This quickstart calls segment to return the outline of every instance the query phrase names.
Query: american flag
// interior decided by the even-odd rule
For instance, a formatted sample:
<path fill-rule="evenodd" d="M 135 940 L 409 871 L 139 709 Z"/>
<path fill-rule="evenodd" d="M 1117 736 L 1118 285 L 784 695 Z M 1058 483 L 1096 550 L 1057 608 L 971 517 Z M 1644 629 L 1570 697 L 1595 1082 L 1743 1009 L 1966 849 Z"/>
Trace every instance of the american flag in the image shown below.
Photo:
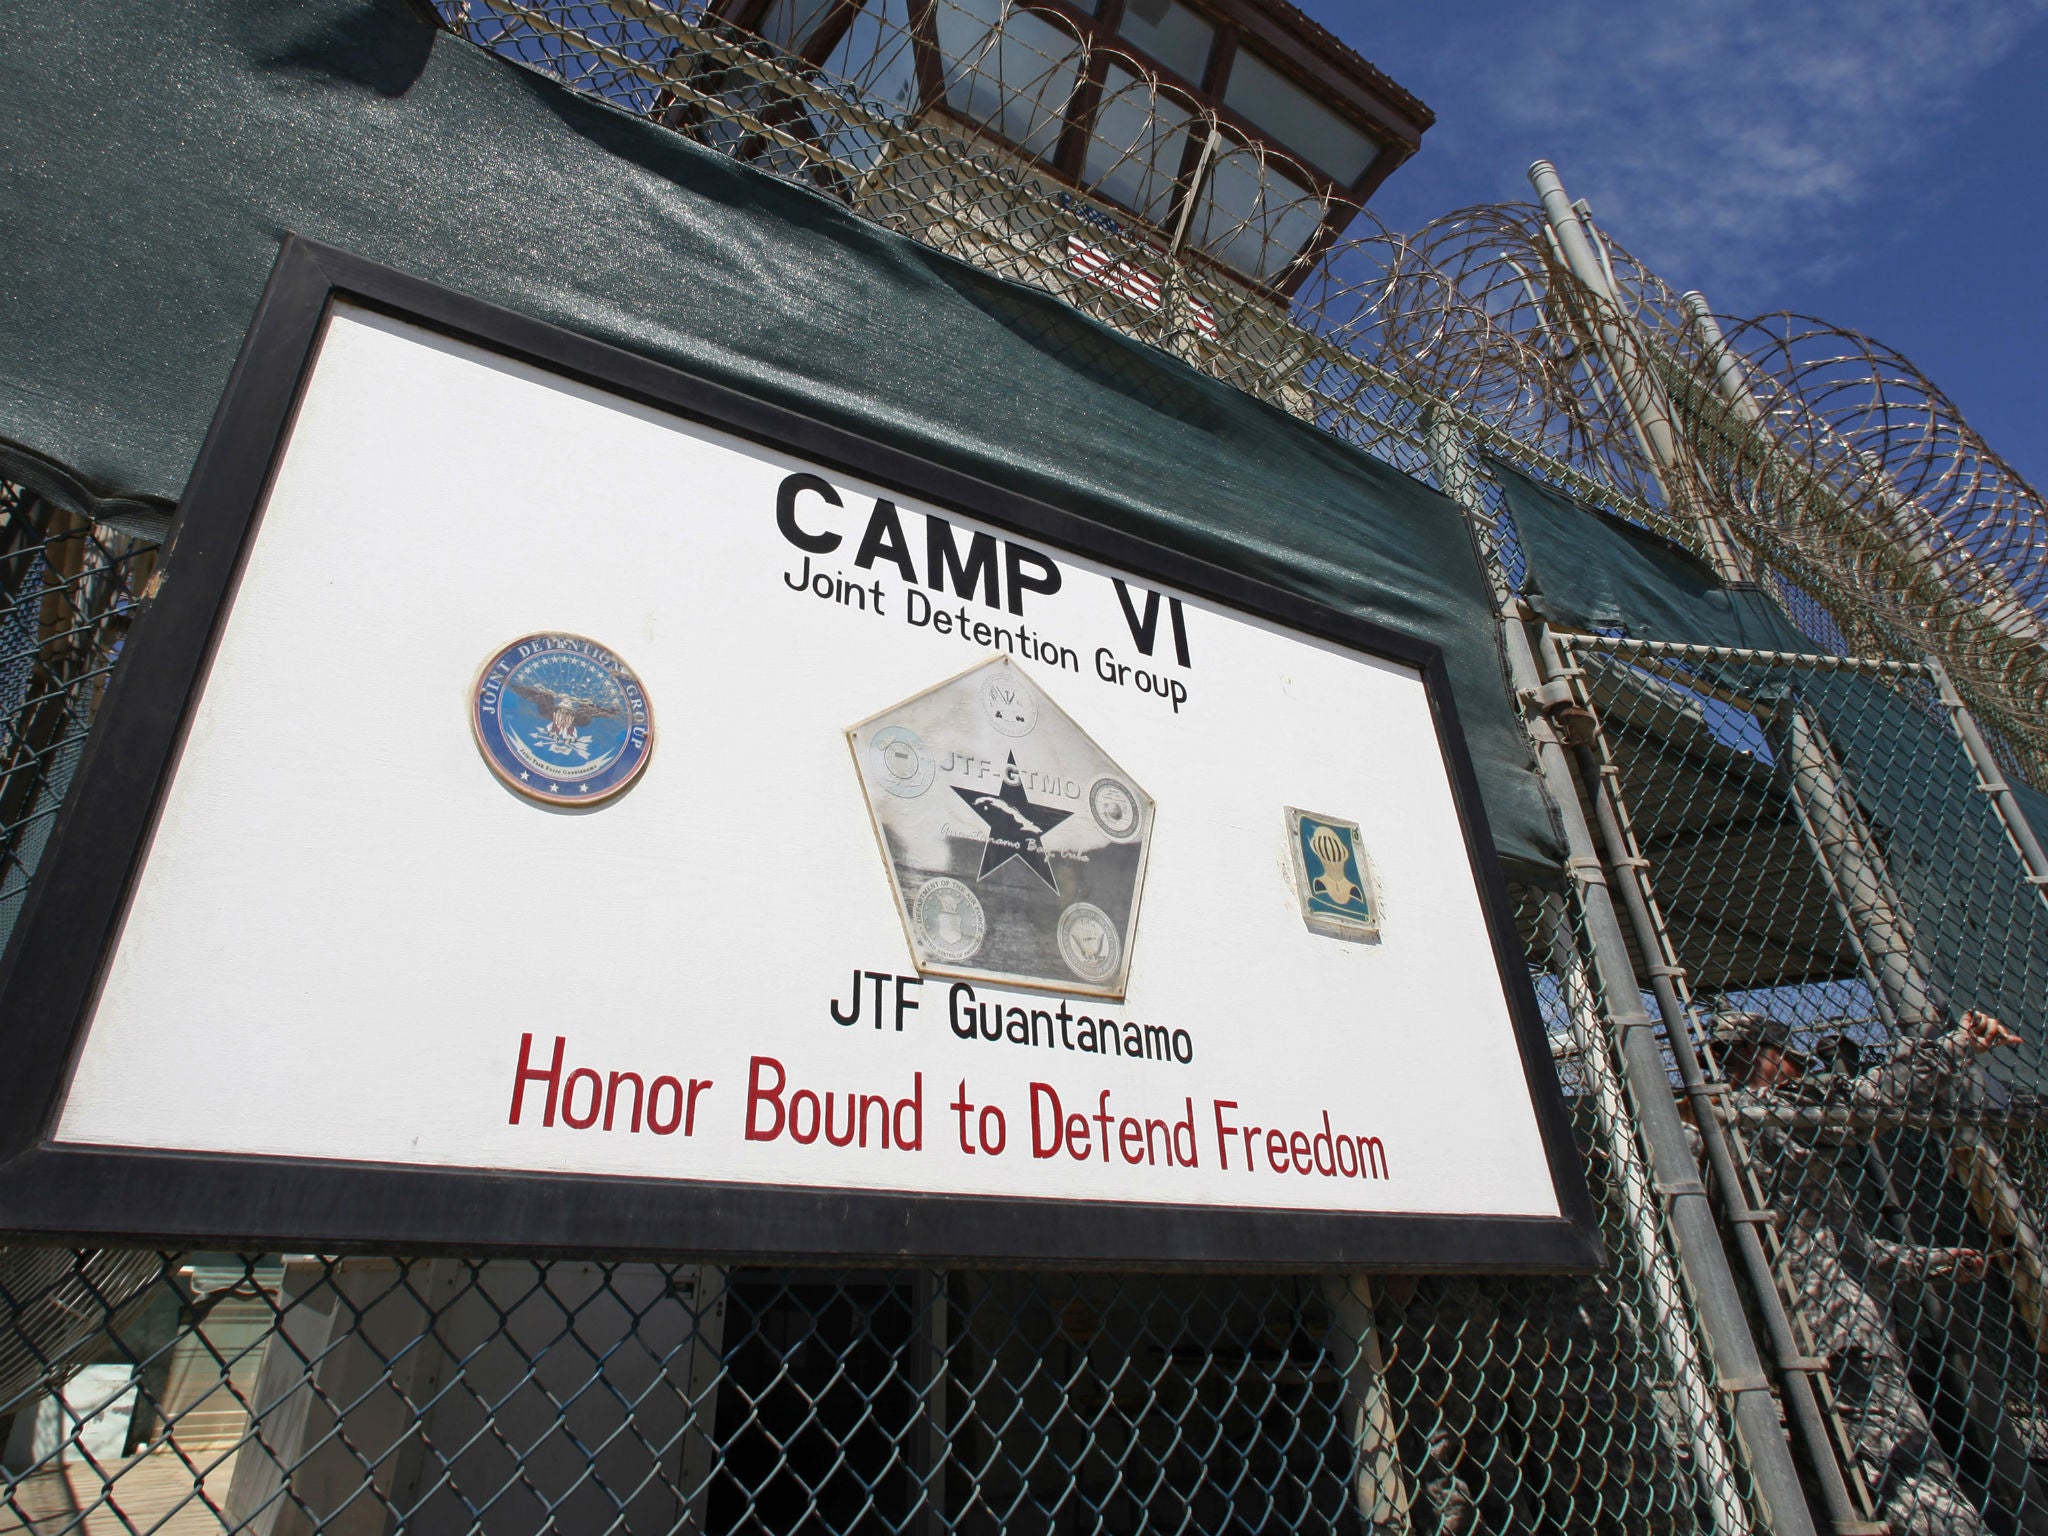
<path fill-rule="evenodd" d="M 1076 275 L 1138 304 L 1148 311 L 1158 312 L 1163 302 L 1163 283 L 1160 275 L 1116 256 L 1112 251 L 1080 235 L 1070 233 L 1067 237 L 1067 267 Z M 1208 303 L 1191 295 L 1185 299 L 1197 331 L 1213 340 L 1218 334 L 1215 312 Z"/>

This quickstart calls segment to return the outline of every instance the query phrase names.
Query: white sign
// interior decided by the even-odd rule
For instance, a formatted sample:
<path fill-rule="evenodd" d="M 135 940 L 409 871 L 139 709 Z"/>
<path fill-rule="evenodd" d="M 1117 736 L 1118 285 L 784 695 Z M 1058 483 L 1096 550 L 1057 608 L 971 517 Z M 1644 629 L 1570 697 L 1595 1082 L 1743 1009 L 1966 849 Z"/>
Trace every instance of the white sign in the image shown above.
<path fill-rule="evenodd" d="M 1560 1216 L 1536 1109 L 1423 676 L 802 459 L 347 305 L 329 322 L 112 951 L 57 1129 L 56 1144 L 756 1185 L 1321 1212 Z M 519 778 L 567 764 L 547 797 Z"/>

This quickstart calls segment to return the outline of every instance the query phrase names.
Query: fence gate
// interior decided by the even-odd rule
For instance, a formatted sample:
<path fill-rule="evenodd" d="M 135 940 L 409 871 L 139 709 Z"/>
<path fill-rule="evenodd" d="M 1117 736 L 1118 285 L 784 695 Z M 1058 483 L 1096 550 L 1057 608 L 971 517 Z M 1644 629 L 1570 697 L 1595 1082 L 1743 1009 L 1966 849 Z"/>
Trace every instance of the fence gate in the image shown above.
<path fill-rule="evenodd" d="M 1776 1293 L 1759 1299 L 1760 1335 L 1779 1333 L 1780 1394 L 1810 1391 L 1851 1507 L 1840 1524 L 1887 1521 L 1894 1531 L 2048 1531 L 2039 1407 L 2048 1334 L 2042 1231 L 2042 1082 L 2048 1049 L 2048 907 L 2000 810 L 1996 761 L 1962 737 L 1943 675 L 1930 666 L 1556 635 L 1552 654 L 1598 722 L 1580 774 L 1605 832 L 1609 870 L 1633 883 L 1635 971 L 1664 987 L 1708 1079 L 1694 1098 L 1720 1127 L 1734 1181 L 1715 1191 L 1731 1244 L 1756 1243 Z M 1995 1030 L 1971 1015 L 1992 1015 L 2020 1039 L 1981 1054 L 1970 1034 Z M 1809 1444 L 1809 1473 L 1829 1479 Z"/>

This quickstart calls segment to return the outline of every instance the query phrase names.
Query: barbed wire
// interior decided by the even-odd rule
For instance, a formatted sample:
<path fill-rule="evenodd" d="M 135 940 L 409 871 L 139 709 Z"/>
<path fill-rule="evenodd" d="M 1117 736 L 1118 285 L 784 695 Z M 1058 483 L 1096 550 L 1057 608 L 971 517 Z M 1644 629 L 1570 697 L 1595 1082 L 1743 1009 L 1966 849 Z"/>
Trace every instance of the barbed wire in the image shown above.
<path fill-rule="evenodd" d="M 1589 222 L 1603 278 L 1597 289 L 1574 274 L 1541 208 L 1520 202 L 1464 208 L 1404 234 L 1358 212 L 1343 239 L 1328 244 L 1315 233 L 1355 212 L 1302 166 L 1241 131 L 1128 50 L 1107 45 L 1056 13 L 1006 0 L 867 0 L 827 8 L 773 7 L 755 35 L 688 3 L 441 0 L 443 19 L 464 36 L 665 124 L 712 148 L 823 191 L 877 222 L 1040 290 L 1430 480 L 1429 424 L 1444 423 L 1578 496 L 1710 555 L 1721 536 L 1817 639 L 1907 657 L 1935 653 L 2026 777 L 2048 782 L 2048 507 L 1908 358 L 1856 332 L 1801 315 L 1714 316 Z M 787 18 L 831 13 L 829 46 Z"/>

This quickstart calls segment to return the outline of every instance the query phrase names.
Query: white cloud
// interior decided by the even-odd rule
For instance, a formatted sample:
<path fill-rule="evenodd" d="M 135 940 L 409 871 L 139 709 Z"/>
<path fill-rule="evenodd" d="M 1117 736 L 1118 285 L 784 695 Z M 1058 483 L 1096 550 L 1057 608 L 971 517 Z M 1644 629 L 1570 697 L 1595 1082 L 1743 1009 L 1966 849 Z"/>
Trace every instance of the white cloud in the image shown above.
<path fill-rule="evenodd" d="M 1726 308 L 1764 300 L 1790 280 L 1821 275 L 1843 257 L 1826 233 L 1840 217 L 1935 171 L 1922 150 L 1932 127 L 1967 103 L 1970 89 L 2048 14 L 2048 0 L 1661 0 L 1624 6 L 1609 0 L 1564 0 L 1522 12 L 1511 48 L 1483 65 L 1502 124 L 1541 140 L 1575 196 L 1587 197 L 1604 227 L 1679 286 L 1701 284 Z"/>

